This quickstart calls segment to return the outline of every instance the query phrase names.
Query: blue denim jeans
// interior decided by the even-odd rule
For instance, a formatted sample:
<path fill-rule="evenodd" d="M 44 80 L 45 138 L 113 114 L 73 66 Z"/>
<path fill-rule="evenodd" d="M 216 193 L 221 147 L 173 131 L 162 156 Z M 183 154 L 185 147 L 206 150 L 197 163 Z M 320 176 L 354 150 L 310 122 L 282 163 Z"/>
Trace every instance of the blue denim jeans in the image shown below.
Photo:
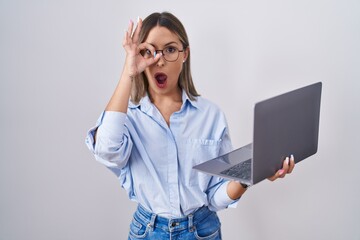
<path fill-rule="evenodd" d="M 149 212 L 139 205 L 133 217 L 133 219 L 130 225 L 130 230 L 128 240 L 143 239 L 153 239 L 160 240 L 165 239 L 174 240 L 183 239 L 190 240 L 194 239 L 209 240 L 221 240 L 221 224 L 216 213 L 211 211 L 206 207 L 199 208 L 198 210 L 184 218 L 168 219 Z"/>

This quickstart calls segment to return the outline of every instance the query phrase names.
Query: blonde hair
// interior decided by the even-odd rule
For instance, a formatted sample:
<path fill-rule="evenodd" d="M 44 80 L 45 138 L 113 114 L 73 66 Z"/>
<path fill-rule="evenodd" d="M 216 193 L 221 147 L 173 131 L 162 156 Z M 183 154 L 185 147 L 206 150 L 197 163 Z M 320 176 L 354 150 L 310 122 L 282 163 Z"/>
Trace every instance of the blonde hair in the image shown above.
<path fill-rule="evenodd" d="M 139 43 L 144 42 L 147 37 L 149 33 L 154 27 L 159 26 L 165 27 L 169 30 L 177 35 L 183 46 L 183 49 L 187 49 L 189 47 L 189 43 L 187 35 L 184 27 L 178 18 L 177 18 L 172 14 L 168 12 L 164 12 L 160 13 L 153 13 L 147 17 L 143 21 L 142 28 L 140 32 Z M 183 63 L 183 67 L 180 73 L 178 83 L 179 87 L 185 91 L 188 96 L 191 100 L 196 100 L 196 96 L 200 96 L 196 90 L 193 82 L 190 67 L 190 50 L 187 57 L 187 60 Z M 136 77 L 135 77 L 133 86 L 131 94 L 131 101 L 136 104 L 145 96 L 148 91 L 149 84 L 146 76 L 144 72 L 143 72 Z"/>

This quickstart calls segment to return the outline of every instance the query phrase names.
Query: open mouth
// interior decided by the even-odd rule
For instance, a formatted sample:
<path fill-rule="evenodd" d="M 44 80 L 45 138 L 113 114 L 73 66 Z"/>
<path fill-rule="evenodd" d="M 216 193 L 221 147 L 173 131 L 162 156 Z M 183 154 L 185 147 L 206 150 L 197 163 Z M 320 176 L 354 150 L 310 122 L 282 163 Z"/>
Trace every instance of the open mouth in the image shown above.
<path fill-rule="evenodd" d="M 162 73 L 156 73 L 154 77 L 155 77 L 156 83 L 158 87 L 163 88 L 166 86 L 167 76 L 166 74 Z"/>

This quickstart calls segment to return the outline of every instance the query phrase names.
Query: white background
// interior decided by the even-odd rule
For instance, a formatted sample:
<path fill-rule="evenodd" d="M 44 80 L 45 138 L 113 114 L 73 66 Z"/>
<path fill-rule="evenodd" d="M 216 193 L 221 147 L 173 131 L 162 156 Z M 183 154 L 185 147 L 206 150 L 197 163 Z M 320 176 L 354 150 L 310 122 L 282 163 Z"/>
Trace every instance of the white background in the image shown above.
<path fill-rule="evenodd" d="M 360 2 L 356 0 L 303 0 L 177 1 L 59 0 L 0 0 L 0 154 L 0 239 L 62 240 L 73 239 L 126 239 L 130 220 L 136 204 L 130 201 L 112 173 L 95 160 L 84 144 L 85 132 L 93 125 L 109 99 L 121 73 L 124 56 L 121 42 L 129 20 L 144 17 L 155 11 L 171 11 L 184 23 L 190 39 L 194 80 L 200 94 L 221 106 L 229 122 L 234 148 L 251 142 L 254 102 L 318 81 L 323 82 L 319 146 L 319 153 L 296 166 L 293 174 L 274 183 L 265 181 L 253 187 L 244 195 L 236 209 L 228 209 L 220 212 L 224 239 L 360 239 L 360 167 L 359 150 L 360 31 Z"/>

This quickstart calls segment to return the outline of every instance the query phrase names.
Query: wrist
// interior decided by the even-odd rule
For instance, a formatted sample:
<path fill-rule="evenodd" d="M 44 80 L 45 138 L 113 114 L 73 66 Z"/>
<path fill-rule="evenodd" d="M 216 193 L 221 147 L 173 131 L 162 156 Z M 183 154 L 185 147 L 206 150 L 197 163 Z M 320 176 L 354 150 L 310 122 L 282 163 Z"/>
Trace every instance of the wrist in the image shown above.
<path fill-rule="evenodd" d="M 126 66 L 125 65 L 122 73 L 122 77 L 124 77 L 130 79 L 132 81 L 138 76 L 138 72 L 136 70 Z"/>
<path fill-rule="evenodd" d="M 125 82 L 129 84 L 130 84 L 134 83 L 137 76 L 136 74 L 126 71 L 123 71 L 122 75 L 121 76 L 121 80 L 119 81 Z"/>
<path fill-rule="evenodd" d="M 230 181 L 228 184 L 227 189 L 227 193 L 230 199 L 235 200 L 239 199 L 246 190 L 248 186 L 244 184 L 244 185 L 237 181 Z"/>

